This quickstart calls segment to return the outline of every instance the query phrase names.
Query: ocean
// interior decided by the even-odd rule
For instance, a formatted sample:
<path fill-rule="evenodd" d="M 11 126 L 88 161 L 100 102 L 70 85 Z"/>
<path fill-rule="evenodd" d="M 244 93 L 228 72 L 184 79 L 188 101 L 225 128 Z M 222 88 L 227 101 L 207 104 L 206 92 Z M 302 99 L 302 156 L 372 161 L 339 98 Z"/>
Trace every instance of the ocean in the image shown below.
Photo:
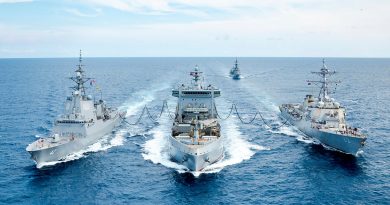
<path fill-rule="evenodd" d="M 67 78 L 74 75 L 78 58 L 49 58 L 45 59 L 0 59 L 0 204 L 349 204 L 390 204 L 390 109 L 390 59 L 338 58 L 326 58 L 327 66 L 339 72 L 333 79 L 342 81 L 331 95 L 347 109 L 347 122 L 351 125 L 360 128 L 368 137 L 366 145 L 357 158 L 327 149 L 307 138 L 290 124 L 277 129 L 268 128 L 259 118 L 250 124 L 243 124 L 236 114 L 221 122 L 222 133 L 225 137 L 225 157 L 202 172 L 187 172 L 179 165 L 170 161 L 167 152 L 167 140 L 172 122 L 166 111 L 156 123 L 144 116 L 138 125 L 130 125 L 124 122 L 110 134 L 84 150 L 68 156 L 64 162 L 56 162 L 39 170 L 25 150 L 26 146 L 40 137 L 48 135 L 56 117 L 62 113 L 66 96 L 71 94 L 72 81 Z M 227 76 L 236 58 L 221 58 L 84 58 L 86 75 L 94 78 L 101 92 L 92 87 L 87 92 L 105 100 L 108 105 L 129 111 L 125 121 L 132 123 L 136 121 L 144 106 L 149 107 L 152 114 L 159 114 L 164 100 L 168 102 L 169 110 L 174 111 L 177 98 L 171 97 L 171 88 L 190 81 L 189 73 L 197 64 L 204 73 L 205 82 L 221 88 L 221 97 L 216 99 L 216 106 L 221 117 L 227 115 L 232 103 L 236 104 L 239 112 L 244 119 L 249 121 L 258 110 L 268 122 L 277 125 L 282 123 L 277 106 L 283 103 L 302 102 L 306 94 L 318 94 L 319 88 L 307 85 L 306 79 L 319 79 L 309 71 L 318 71 L 322 65 L 322 58 L 237 58 L 244 78 L 240 80 L 233 80 Z"/>

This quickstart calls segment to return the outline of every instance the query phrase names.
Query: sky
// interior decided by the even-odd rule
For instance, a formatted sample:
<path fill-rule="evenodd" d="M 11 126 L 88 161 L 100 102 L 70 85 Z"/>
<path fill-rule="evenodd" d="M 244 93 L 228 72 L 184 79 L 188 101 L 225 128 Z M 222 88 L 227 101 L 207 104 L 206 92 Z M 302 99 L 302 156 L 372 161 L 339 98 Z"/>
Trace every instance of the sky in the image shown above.
<path fill-rule="evenodd" d="M 76 57 L 80 48 L 87 57 L 241 57 L 390 57 L 390 0 L 78 0 L 0 0 L 0 58 L 51 57 Z"/>

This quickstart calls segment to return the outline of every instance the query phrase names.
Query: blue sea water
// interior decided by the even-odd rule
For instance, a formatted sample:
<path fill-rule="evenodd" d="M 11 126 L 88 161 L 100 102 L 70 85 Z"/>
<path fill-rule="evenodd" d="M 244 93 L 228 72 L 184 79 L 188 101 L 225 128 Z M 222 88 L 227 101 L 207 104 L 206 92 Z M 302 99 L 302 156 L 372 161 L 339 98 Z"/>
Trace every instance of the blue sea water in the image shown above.
<path fill-rule="evenodd" d="M 170 133 L 171 121 L 166 112 L 156 124 L 145 117 L 140 124 L 133 126 L 123 123 L 114 132 L 88 148 L 68 157 L 66 162 L 38 169 L 25 150 L 28 144 L 49 133 L 55 119 L 62 112 L 65 97 L 70 94 L 71 81 L 66 78 L 74 74 L 77 58 L 61 58 L 57 59 L 0 59 L 0 204 L 205 204 L 390 204 L 390 151 L 389 147 L 390 119 L 390 59 L 329 58 L 326 65 L 340 72 L 334 78 L 342 81 L 333 95 L 347 110 L 347 121 L 352 125 L 360 128 L 369 136 L 364 151 L 357 158 L 326 149 L 304 138 L 300 132 L 288 125 L 279 129 L 270 129 L 258 119 L 253 124 L 244 124 L 235 116 L 221 122 L 226 147 L 225 158 L 202 173 L 187 173 L 178 165 L 169 161 L 166 151 L 166 138 Z M 256 111 L 260 111 L 270 123 L 279 124 L 277 104 L 293 102 L 301 102 L 307 93 L 317 94 L 318 89 L 307 85 L 305 80 L 317 78 L 309 73 L 322 67 L 320 58 L 238 58 L 244 79 L 232 80 L 227 77 L 234 58 L 85 58 L 84 62 L 87 75 L 95 78 L 104 98 L 108 104 L 128 111 L 127 122 L 134 122 L 146 104 L 153 113 L 159 113 L 163 100 L 168 100 L 169 109 L 174 110 L 176 99 L 170 95 L 172 87 L 190 81 L 189 73 L 196 63 L 204 73 L 206 82 L 216 85 L 222 90 L 222 96 L 216 100 L 218 111 L 223 116 L 228 114 L 231 103 L 235 103 L 245 119 L 249 120 Z M 87 91 L 100 97 L 100 93 L 92 88 Z"/>

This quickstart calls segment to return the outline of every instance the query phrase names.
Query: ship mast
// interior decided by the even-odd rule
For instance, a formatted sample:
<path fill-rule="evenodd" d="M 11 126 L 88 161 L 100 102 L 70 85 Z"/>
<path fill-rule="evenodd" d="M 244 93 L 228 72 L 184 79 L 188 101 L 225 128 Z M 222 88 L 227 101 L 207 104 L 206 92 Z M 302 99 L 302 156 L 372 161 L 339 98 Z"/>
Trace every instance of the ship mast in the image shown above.
<path fill-rule="evenodd" d="M 314 81 L 310 80 L 306 81 L 310 84 L 313 83 L 320 86 L 320 92 L 318 96 L 319 100 L 320 101 L 324 102 L 326 101 L 330 101 L 329 93 L 329 85 L 331 84 L 340 83 L 340 81 L 330 81 L 328 78 L 336 73 L 336 71 L 330 71 L 327 67 L 325 63 L 325 59 L 322 60 L 323 64 L 321 69 L 320 72 L 311 72 L 312 74 L 316 74 L 320 76 L 322 79 L 318 81 Z"/>
<path fill-rule="evenodd" d="M 196 65 L 194 71 L 189 73 L 191 74 L 190 75 L 194 77 L 193 79 L 194 83 L 193 82 L 194 86 L 195 87 L 198 89 L 201 89 L 201 76 L 202 72 L 199 72 L 198 65 Z"/>
<path fill-rule="evenodd" d="M 85 76 L 83 68 L 84 65 L 82 63 L 82 52 L 80 49 L 79 63 L 77 66 L 77 70 L 75 70 L 76 76 L 70 77 L 70 79 L 74 81 L 77 84 L 73 87 L 72 87 L 75 91 L 79 91 L 83 97 L 86 95 L 85 90 L 84 82 L 85 83 L 91 79 L 86 77 Z"/>

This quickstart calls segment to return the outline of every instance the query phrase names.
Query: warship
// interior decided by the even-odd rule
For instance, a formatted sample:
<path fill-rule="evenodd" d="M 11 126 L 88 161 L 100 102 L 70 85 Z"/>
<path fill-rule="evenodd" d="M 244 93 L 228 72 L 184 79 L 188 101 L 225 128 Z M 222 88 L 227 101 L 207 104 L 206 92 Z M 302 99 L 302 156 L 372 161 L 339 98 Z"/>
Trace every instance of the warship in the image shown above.
<path fill-rule="evenodd" d="M 86 88 L 84 84 L 90 81 L 91 85 L 92 79 L 85 76 L 85 72 L 83 68 L 81 52 L 80 50 L 79 64 L 74 76 L 69 78 L 70 79 L 75 82 L 71 96 L 66 98 L 64 114 L 60 116 L 55 120 L 54 125 L 50 135 L 46 137 L 37 140 L 27 146 L 26 151 L 30 153 L 31 157 L 36 163 L 38 168 L 42 167 L 43 163 L 63 160 L 67 156 L 72 153 L 79 151 L 96 142 L 102 137 L 112 131 L 114 127 L 120 123 L 123 116 L 125 116 L 126 112 L 120 112 L 115 108 L 108 107 L 102 99 L 95 101 L 92 96 L 86 94 Z"/>
<path fill-rule="evenodd" d="M 236 80 L 241 79 L 241 74 L 240 70 L 238 66 L 238 62 L 236 58 L 235 63 L 231 70 L 230 71 L 230 76 L 234 79 Z"/>
<path fill-rule="evenodd" d="M 172 90 L 172 96 L 177 97 L 178 99 L 172 130 L 172 134 L 169 138 L 169 153 L 172 160 L 184 165 L 191 171 L 202 171 L 205 167 L 218 161 L 223 157 L 224 149 L 222 142 L 222 137 L 220 133 L 220 125 L 217 119 L 214 98 L 219 97 L 221 93 L 219 89 L 211 85 L 204 87 L 203 83 L 202 72 L 199 71 L 197 65 L 192 73 L 191 71 L 190 74 L 193 78 L 191 85 L 186 86 L 183 84 L 175 89 Z"/>
<path fill-rule="evenodd" d="M 330 81 L 329 77 L 335 74 L 335 71 L 330 71 L 325 64 L 325 60 L 323 60 L 323 64 L 320 72 L 312 72 L 310 73 L 318 75 L 322 78 L 318 81 L 307 81 L 309 85 L 314 84 L 321 87 L 318 97 L 315 97 L 311 95 L 306 95 L 302 104 L 283 104 L 279 107 L 282 116 L 306 135 L 319 141 L 323 145 L 335 149 L 344 153 L 351 154 L 356 156 L 358 152 L 364 145 L 366 140 L 366 136 L 360 132 L 357 128 L 353 128 L 348 126 L 345 119 L 346 113 L 345 108 L 340 105 L 335 99 L 331 98 L 329 89 L 330 85 L 340 83 L 340 81 Z"/>

